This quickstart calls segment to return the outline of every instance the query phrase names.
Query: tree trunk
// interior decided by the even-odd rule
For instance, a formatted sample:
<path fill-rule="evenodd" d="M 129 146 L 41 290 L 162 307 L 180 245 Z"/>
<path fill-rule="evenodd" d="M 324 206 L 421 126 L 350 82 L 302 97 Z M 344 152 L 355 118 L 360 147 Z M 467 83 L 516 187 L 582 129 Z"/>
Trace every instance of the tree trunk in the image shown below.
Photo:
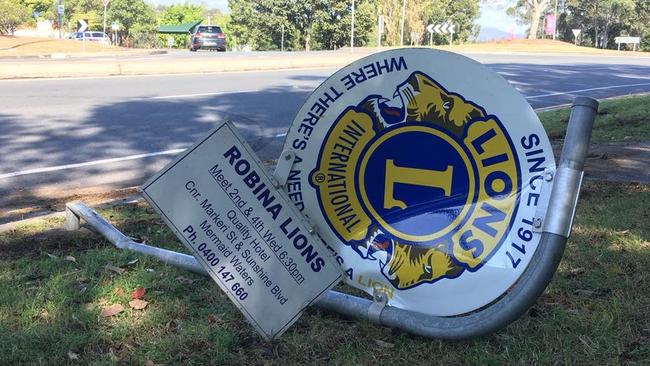
<path fill-rule="evenodd" d="M 528 1 L 531 6 L 530 12 L 531 16 L 531 26 L 529 32 L 528 39 L 537 39 L 537 34 L 541 17 L 543 13 L 546 9 L 549 3 L 549 0 L 539 0 L 535 1 Z"/>
<path fill-rule="evenodd" d="M 310 50 L 310 39 L 311 37 L 309 33 L 308 32 L 305 36 L 305 51 L 309 52 Z"/>

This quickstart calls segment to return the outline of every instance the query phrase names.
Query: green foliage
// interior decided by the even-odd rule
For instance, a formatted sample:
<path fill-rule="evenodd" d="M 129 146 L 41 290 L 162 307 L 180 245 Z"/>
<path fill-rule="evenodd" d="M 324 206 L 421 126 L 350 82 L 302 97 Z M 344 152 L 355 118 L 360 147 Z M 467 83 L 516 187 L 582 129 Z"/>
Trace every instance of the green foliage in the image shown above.
<path fill-rule="evenodd" d="M 21 0 L 18 2 L 26 8 L 30 15 L 35 11 L 41 14 L 39 18 L 44 16 L 48 14 L 56 4 L 54 1 L 48 0 Z"/>
<path fill-rule="evenodd" d="M 0 0 L 0 35 L 13 35 L 17 27 L 21 24 L 29 20 L 30 14 L 26 8 L 19 2 L 14 0 Z"/>
<path fill-rule="evenodd" d="M 650 27 L 647 28 L 649 29 L 646 29 L 642 39 L 641 45 L 641 49 L 646 52 L 650 51 Z"/>
<path fill-rule="evenodd" d="M 650 267 L 650 227 L 647 223 L 650 200 L 650 185 L 629 183 L 611 183 L 587 180 L 583 185 L 572 234 L 561 263 L 550 285 L 527 314 L 493 335 L 464 342 L 446 342 L 415 336 L 310 307 L 278 341 L 264 342 L 226 296 L 210 278 L 194 274 L 137 253 L 117 249 L 89 230 L 62 233 L 63 220 L 56 218 L 0 234 L 0 352 L 2 365 L 141 365 L 148 364 L 191 365 L 373 365 L 377 364 L 418 365 L 647 365 L 649 360 L 650 278 L 646 269 Z M 188 252 L 153 211 L 143 205 L 117 206 L 101 213 L 123 232 L 142 241 L 177 251 Z M 143 310 L 130 309 L 131 291 L 139 287 L 146 288 L 144 299 L 149 305 Z M 107 319 L 99 315 L 102 308 L 121 303 L 126 310 Z M 107 264 L 125 269 L 121 275 L 106 269 Z M 348 287 L 338 286 L 337 291 L 350 291 Z M 76 261 L 64 260 L 70 254 Z"/>
<path fill-rule="evenodd" d="M 449 22 L 455 25 L 455 33 L 452 38 L 456 43 L 465 42 L 469 37 L 478 34 L 478 27 L 474 24 L 479 15 L 479 9 L 478 0 L 406 0 L 405 12 L 403 45 L 414 44 L 429 44 L 431 40 L 436 44 L 449 44 L 449 35 L 441 35 L 434 32 L 432 40 L 425 28 L 430 24 L 440 24 Z M 391 46 L 399 46 L 401 30 L 400 23 L 402 7 L 402 1 L 386 0 L 376 0 L 378 15 L 382 15 L 384 20 L 384 31 L 381 44 Z M 416 35 L 416 39 L 411 39 L 412 33 Z"/>
<path fill-rule="evenodd" d="M 650 29 L 650 2 L 646 0 L 565 0 L 562 10 L 565 15 L 561 17 L 558 26 L 560 38 L 567 41 L 573 41 L 573 35 L 570 29 L 581 29 L 582 45 L 590 45 L 603 48 L 617 48 L 613 38 L 621 35 L 642 36 L 646 29 Z"/>
<path fill-rule="evenodd" d="M 108 8 L 108 22 L 116 21 L 120 24 L 119 37 L 122 43 L 128 46 L 153 46 L 155 42 L 155 33 L 157 29 L 157 22 L 153 8 L 142 0 L 112 0 Z"/>
<path fill-rule="evenodd" d="M 543 34 L 543 24 L 542 20 L 549 9 L 551 3 L 550 0 L 518 0 L 513 6 L 507 9 L 508 15 L 514 16 L 520 24 L 525 24 L 529 25 L 528 34 L 528 39 L 536 39 L 541 34 Z"/>
<path fill-rule="evenodd" d="M 284 27 L 284 41 L 285 49 L 333 49 L 349 46 L 352 21 L 352 0 L 333 0 L 329 1 L 317 0 L 300 1 L 296 0 L 228 0 L 232 18 L 228 34 L 232 37 L 232 43 L 250 45 L 254 50 L 280 49 L 282 27 Z M 474 23 L 479 14 L 478 0 L 407 0 L 406 4 L 404 26 L 404 44 L 421 44 L 429 39 L 425 29 L 428 24 L 449 21 L 456 25 L 456 33 L 453 38 L 460 42 L 477 33 L 478 29 Z M 377 32 L 376 25 L 378 16 L 382 15 L 384 19 L 384 31 L 382 45 L 399 45 L 400 31 L 401 3 L 394 0 L 355 0 L 355 46 L 375 45 Z M 435 43 L 447 43 L 449 39 L 445 36 L 436 36 Z M 414 39 L 410 39 L 411 34 L 415 35 Z"/>
<path fill-rule="evenodd" d="M 183 4 L 175 4 L 165 8 L 159 16 L 158 18 L 160 25 L 171 25 L 187 23 L 201 20 L 206 18 L 206 11 L 204 5 L 194 5 L 187 3 Z M 167 47 L 167 38 L 171 36 L 174 40 L 174 47 L 178 48 L 187 47 L 189 34 L 176 34 L 172 35 L 168 34 L 160 34 L 156 37 L 158 38 L 158 43 Z"/>
<path fill-rule="evenodd" d="M 644 95 L 603 101 L 600 105 L 599 110 L 592 133 L 592 141 L 597 143 L 610 142 L 641 141 L 650 141 L 650 95 Z M 566 132 L 570 109 L 564 108 L 558 110 L 543 112 L 538 115 L 550 138 L 563 138 Z"/>

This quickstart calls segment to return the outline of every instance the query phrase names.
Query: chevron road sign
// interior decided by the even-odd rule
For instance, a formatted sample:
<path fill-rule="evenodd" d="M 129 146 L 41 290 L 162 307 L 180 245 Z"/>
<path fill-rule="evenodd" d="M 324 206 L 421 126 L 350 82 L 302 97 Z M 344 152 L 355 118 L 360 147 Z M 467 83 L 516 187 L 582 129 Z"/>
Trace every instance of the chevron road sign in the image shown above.
<path fill-rule="evenodd" d="M 445 23 L 435 24 L 437 25 L 431 24 L 426 27 L 427 31 L 431 33 L 446 34 L 454 34 L 455 32 L 455 25 L 451 23 L 447 22 L 443 22 Z"/>
<path fill-rule="evenodd" d="M 433 33 L 442 34 L 440 35 L 448 34 L 450 39 L 450 45 L 452 42 L 453 35 L 455 32 L 455 25 L 449 22 L 445 22 L 438 24 L 430 24 L 425 28 L 430 34 L 430 44 L 434 43 L 433 42 Z"/>

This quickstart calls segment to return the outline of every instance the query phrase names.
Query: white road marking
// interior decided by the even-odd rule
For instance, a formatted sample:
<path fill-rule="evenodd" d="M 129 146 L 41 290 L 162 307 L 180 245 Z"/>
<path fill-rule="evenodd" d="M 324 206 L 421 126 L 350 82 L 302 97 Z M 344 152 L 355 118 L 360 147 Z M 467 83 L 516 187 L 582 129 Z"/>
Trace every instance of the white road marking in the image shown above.
<path fill-rule="evenodd" d="M 530 96 L 527 96 L 526 99 L 534 99 L 552 96 L 562 95 L 566 95 L 584 92 L 589 91 L 602 90 L 627 87 L 642 86 L 650 85 L 650 83 L 640 83 L 636 84 L 632 84 L 618 85 L 602 87 L 590 88 L 574 90 L 563 92 L 555 92 L 546 94 L 542 94 Z"/>
<path fill-rule="evenodd" d="M 169 150 L 133 155 L 123 157 L 104 159 L 80 163 L 54 166 L 13 172 L 4 174 L 0 174 L 0 179 L 5 179 L 20 176 L 56 171 L 66 170 L 89 166 L 106 164 L 124 161 L 164 155 L 176 155 L 186 150 L 184 149 L 174 149 Z M 531 96 L 527 96 L 526 99 L 534 99 L 552 96 L 572 94 L 581 92 L 599 90 L 627 87 L 650 85 L 650 83 L 640 83 L 638 84 L 631 84 L 610 86 L 575 90 L 563 92 L 556 92 Z M 234 91 L 211 93 L 188 94 L 152 97 L 149 99 L 166 99 L 189 98 L 224 94 L 243 93 L 254 92 L 259 90 L 243 90 L 239 91 Z M 273 136 L 277 138 L 287 136 L 287 131 Z M 535 109 L 535 111 L 548 109 L 554 106 Z"/>
<path fill-rule="evenodd" d="M 124 161 L 133 160 L 164 155 L 175 155 L 184 151 L 186 149 L 171 149 L 173 150 L 168 150 L 150 153 L 132 155 L 123 157 L 104 159 L 73 164 L 62 165 L 32 169 L 8 173 L 4 174 L 0 174 L 0 179 L 4 179 L 27 175 L 49 172 L 56 171 L 73 169 L 83 167 L 106 164 Z"/>
<path fill-rule="evenodd" d="M 258 92 L 261 90 L 254 90 L 244 90 L 226 91 L 207 93 L 182 94 L 178 95 L 158 96 L 147 98 L 148 99 L 155 99 L 159 100 L 172 99 L 193 98 L 200 97 L 213 96 L 231 94 L 249 93 L 254 92 Z"/>

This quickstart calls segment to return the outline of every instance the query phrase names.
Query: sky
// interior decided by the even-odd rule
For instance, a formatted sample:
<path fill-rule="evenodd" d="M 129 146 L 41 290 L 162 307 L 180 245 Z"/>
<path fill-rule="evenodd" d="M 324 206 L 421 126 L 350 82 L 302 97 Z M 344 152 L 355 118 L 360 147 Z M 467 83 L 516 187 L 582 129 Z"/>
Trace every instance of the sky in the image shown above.
<path fill-rule="evenodd" d="M 478 21 L 482 28 L 495 28 L 507 33 L 522 34 L 525 32 L 525 26 L 517 25 L 512 17 L 506 16 L 506 8 L 512 5 L 517 0 L 487 0 L 482 2 L 481 9 L 481 15 Z M 228 12 L 227 0 L 145 0 L 148 2 L 155 5 L 161 4 L 165 5 L 188 2 L 194 4 L 203 4 L 208 8 L 218 8 L 224 12 Z M 394 0 L 397 2 L 400 0 Z"/>

